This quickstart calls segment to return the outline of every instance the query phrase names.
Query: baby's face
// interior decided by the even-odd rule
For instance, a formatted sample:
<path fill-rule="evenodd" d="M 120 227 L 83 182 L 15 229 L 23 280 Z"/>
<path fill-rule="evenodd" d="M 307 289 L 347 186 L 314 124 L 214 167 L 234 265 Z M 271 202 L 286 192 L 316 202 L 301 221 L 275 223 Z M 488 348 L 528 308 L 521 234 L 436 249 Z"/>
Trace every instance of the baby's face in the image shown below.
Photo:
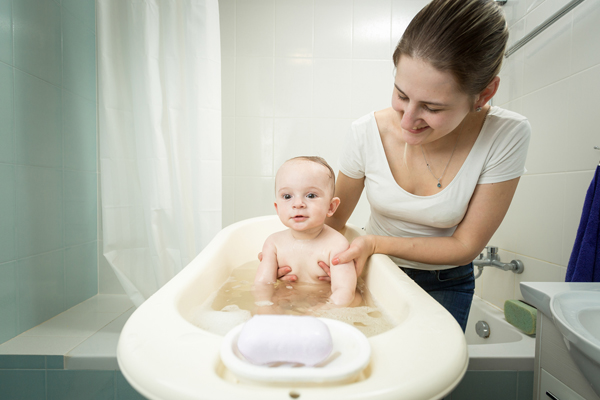
<path fill-rule="evenodd" d="M 280 220 L 288 227 L 297 231 L 306 231 L 310 229 L 321 227 L 327 217 L 333 214 L 332 203 L 333 193 L 332 182 L 327 168 L 314 162 L 305 160 L 292 160 L 287 162 L 281 167 L 276 176 L 276 199 L 275 206 Z"/>

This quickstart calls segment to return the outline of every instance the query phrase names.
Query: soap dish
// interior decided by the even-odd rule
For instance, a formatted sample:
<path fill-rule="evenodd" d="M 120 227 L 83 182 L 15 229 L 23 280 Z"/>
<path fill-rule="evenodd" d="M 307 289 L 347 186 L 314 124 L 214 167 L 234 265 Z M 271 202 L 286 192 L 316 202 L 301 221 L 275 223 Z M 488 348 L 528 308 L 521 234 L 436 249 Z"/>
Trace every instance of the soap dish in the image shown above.
<path fill-rule="evenodd" d="M 223 339 L 220 354 L 224 365 L 237 377 L 243 381 L 251 381 L 265 383 L 312 383 L 319 384 L 349 381 L 357 377 L 368 364 L 370 360 L 371 352 L 369 341 L 363 333 L 356 328 L 344 322 L 326 318 L 318 318 L 327 325 L 332 336 L 333 348 L 329 357 L 321 363 L 312 367 L 287 364 L 272 366 L 255 365 L 247 361 L 237 348 L 237 341 L 244 324 L 240 324 L 228 332 Z"/>

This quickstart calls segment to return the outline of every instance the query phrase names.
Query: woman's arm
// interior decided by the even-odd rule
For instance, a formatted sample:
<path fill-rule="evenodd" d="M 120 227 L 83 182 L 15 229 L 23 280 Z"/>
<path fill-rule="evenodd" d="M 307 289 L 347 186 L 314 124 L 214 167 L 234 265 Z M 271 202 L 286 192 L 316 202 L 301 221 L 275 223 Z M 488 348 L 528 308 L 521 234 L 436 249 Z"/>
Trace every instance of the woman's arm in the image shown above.
<path fill-rule="evenodd" d="M 358 179 L 351 178 L 339 171 L 335 187 L 335 196 L 340 198 L 340 204 L 332 217 L 327 217 L 325 223 L 338 231 L 342 231 L 355 208 L 359 200 L 364 187 L 364 178 Z"/>
<path fill-rule="evenodd" d="M 499 183 L 477 185 L 465 215 L 452 236 L 447 237 L 404 238 L 367 235 L 356 238 L 351 244 L 349 249 L 341 253 L 332 260 L 332 264 L 345 263 L 353 259 L 356 263 L 357 274 L 361 272 L 368 257 L 373 254 L 378 253 L 390 255 L 408 260 L 436 265 L 464 265 L 474 260 L 488 242 L 499 226 L 507 212 L 519 182 L 519 178 Z"/>

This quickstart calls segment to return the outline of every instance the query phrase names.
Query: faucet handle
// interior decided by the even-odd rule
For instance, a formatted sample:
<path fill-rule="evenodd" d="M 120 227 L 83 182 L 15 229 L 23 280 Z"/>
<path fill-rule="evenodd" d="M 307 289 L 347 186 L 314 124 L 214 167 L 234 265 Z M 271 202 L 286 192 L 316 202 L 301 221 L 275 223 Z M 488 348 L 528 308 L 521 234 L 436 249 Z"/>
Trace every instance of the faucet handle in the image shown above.
<path fill-rule="evenodd" d="M 491 245 L 488 249 L 490 254 L 493 255 L 499 254 L 498 253 L 498 247 L 492 246 Z"/>

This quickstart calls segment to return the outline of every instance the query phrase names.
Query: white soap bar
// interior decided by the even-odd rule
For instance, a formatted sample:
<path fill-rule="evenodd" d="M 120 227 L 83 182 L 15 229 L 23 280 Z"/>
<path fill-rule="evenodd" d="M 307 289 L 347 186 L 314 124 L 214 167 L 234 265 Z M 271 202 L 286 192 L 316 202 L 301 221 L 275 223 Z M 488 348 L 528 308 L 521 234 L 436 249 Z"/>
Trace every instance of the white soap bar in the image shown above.
<path fill-rule="evenodd" d="M 277 362 L 301 363 L 307 366 L 312 366 L 325 360 L 331 354 L 333 343 L 329 329 L 325 323 L 315 317 L 305 316 L 275 315 L 257 315 L 245 323 L 240 333 L 237 344 L 240 353 L 251 363 L 261 365 Z"/>

